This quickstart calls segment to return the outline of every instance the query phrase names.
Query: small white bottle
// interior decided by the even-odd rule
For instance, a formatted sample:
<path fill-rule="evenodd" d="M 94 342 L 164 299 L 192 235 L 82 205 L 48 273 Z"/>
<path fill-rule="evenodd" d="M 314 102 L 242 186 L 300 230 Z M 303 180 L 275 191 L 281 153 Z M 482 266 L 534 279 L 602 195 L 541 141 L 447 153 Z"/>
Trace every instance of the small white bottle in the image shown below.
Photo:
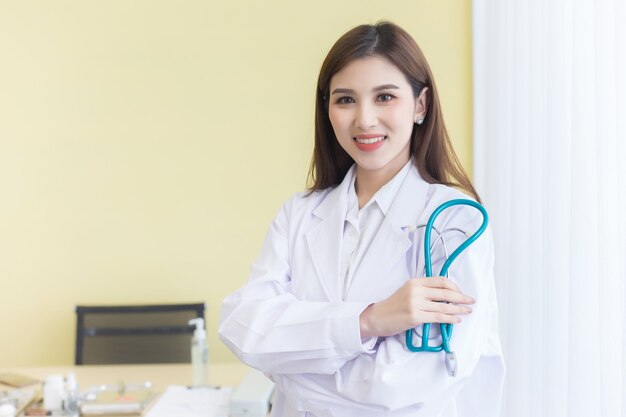
<path fill-rule="evenodd" d="M 54 412 L 62 410 L 64 399 L 65 401 L 65 390 L 63 376 L 61 375 L 48 375 L 46 378 L 43 389 L 44 408 L 48 411 Z"/>
<path fill-rule="evenodd" d="M 66 415 L 70 417 L 79 417 L 80 413 L 79 408 L 79 399 L 78 384 L 74 373 L 69 373 L 66 379 L 66 397 L 64 403 L 64 410 Z"/>
<path fill-rule="evenodd" d="M 188 324 L 196 326 L 193 336 L 191 346 L 191 354 L 193 373 L 193 386 L 204 386 L 208 384 L 208 352 L 206 334 L 203 318 L 197 318 L 189 320 Z"/>

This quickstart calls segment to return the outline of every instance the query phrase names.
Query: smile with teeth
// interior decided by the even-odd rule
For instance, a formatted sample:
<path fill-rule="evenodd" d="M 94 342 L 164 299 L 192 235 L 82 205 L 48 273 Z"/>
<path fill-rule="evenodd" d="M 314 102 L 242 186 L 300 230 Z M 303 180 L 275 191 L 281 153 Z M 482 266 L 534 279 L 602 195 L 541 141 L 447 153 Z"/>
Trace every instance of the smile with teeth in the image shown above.
<path fill-rule="evenodd" d="M 367 139 L 353 138 L 355 141 L 361 144 L 371 144 L 379 142 L 386 139 L 388 137 L 386 136 L 379 136 L 381 137 L 369 138 Z"/>

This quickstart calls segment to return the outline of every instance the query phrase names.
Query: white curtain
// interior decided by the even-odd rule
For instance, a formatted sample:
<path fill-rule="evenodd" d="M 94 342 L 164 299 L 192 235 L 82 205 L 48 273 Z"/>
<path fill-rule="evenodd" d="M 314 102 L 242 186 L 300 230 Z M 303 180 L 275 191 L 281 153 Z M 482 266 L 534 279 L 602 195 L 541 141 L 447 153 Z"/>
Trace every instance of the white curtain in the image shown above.
<path fill-rule="evenodd" d="M 626 0 L 473 0 L 474 93 L 474 179 L 490 214 L 496 243 L 496 276 L 501 315 L 500 327 L 508 370 L 502 417 L 626 417 L 626 11 Z"/>

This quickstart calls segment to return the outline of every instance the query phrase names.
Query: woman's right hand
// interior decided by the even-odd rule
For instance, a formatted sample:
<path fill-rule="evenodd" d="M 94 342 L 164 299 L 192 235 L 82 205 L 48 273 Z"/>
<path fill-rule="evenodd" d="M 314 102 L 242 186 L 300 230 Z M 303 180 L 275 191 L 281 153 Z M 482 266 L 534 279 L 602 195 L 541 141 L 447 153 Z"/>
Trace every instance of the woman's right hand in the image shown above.
<path fill-rule="evenodd" d="M 461 319 L 459 315 L 469 314 L 473 310 L 466 304 L 472 304 L 476 301 L 467 295 L 463 294 L 455 283 L 444 277 L 423 277 L 409 280 L 393 294 L 385 300 L 369 305 L 360 315 L 361 338 L 381 336 L 389 336 L 397 334 L 425 323 L 459 323 Z"/>

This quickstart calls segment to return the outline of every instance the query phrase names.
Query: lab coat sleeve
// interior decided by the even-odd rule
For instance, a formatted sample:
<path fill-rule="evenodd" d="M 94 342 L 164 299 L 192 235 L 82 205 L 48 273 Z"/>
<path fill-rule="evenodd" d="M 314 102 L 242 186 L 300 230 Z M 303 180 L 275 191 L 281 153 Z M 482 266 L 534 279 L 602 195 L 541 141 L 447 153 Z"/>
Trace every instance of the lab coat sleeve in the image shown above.
<path fill-rule="evenodd" d="M 303 398 L 312 397 L 319 399 L 318 406 L 338 410 L 342 408 L 352 409 L 364 406 L 386 411 L 426 406 L 434 401 L 450 401 L 469 380 L 481 387 L 491 387 L 503 374 L 503 364 L 499 351 L 499 340 L 493 323 L 497 320 L 497 306 L 495 296 L 493 269 L 494 263 L 492 235 L 489 227 L 485 233 L 458 257 L 449 270 L 449 278 L 455 281 L 464 293 L 476 298 L 472 313 L 463 317 L 462 323 L 454 326 L 451 345 L 457 356 L 458 370 L 456 377 L 450 377 L 446 370 L 443 352 L 411 352 L 405 347 L 405 333 L 383 338 L 375 352 L 358 356 L 343 367 L 333 381 L 294 376 L 286 376 L 298 385 Z M 464 237 L 449 242 L 448 247 L 450 253 L 464 241 Z M 435 263 L 433 270 L 439 272 L 444 259 Z M 433 346 L 440 343 L 442 339 L 438 337 L 429 343 Z M 421 338 L 414 337 L 415 345 L 421 345 Z M 481 378 L 472 377 L 479 367 Z M 484 397 L 489 398 L 494 393 L 484 392 Z M 492 342 L 498 347 L 493 349 L 488 346 Z M 431 337 L 434 328 L 440 325 L 431 325 Z"/>
<path fill-rule="evenodd" d="M 271 225 L 264 241 L 260 255 L 254 264 L 247 285 L 227 297 L 222 304 L 219 332 L 220 339 L 245 363 L 266 373 L 300 374 L 305 373 L 331 374 L 337 371 L 347 362 L 363 353 L 370 352 L 376 339 L 371 340 L 364 345 L 361 341 L 359 327 L 359 316 L 369 303 L 359 302 L 311 302 L 298 300 L 291 291 L 289 248 L 289 208 L 294 199 L 285 204 Z"/>

